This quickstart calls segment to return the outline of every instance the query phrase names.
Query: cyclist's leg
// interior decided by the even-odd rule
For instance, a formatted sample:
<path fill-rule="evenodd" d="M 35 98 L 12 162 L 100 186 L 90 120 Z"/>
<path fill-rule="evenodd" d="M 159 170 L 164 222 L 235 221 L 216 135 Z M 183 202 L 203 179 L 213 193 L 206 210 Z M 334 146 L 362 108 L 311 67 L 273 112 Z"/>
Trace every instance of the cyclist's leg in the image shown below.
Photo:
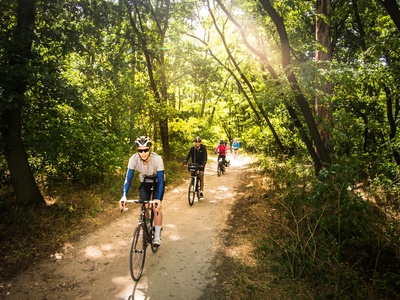
<path fill-rule="evenodd" d="M 199 172 L 200 176 L 200 191 L 203 191 L 204 185 L 204 169 Z"/>
<path fill-rule="evenodd" d="M 158 212 L 154 211 L 155 210 L 153 208 L 154 216 L 154 222 L 153 222 L 155 230 L 155 241 L 158 240 L 157 243 L 158 244 L 162 243 L 159 241 L 161 236 L 162 222 L 163 217 L 162 212 L 162 200 Z M 158 186 L 158 182 L 154 184 L 153 193 L 153 200 L 154 198 L 154 191 L 156 191 Z M 152 207 L 154 208 L 154 206 Z"/>
<path fill-rule="evenodd" d="M 220 155 L 219 156 L 219 167 L 221 172 L 225 171 L 224 170 L 224 156 Z"/>
<path fill-rule="evenodd" d="M 156 189 L 155 183 L 141 183 L 139 190 L 140 192 L 140 198 L 143 200 L 148 200 L 152 199 L 153 194 Z M 155 236 L 159 238 L 160 238 L 160 234 L 162 223 L 162 213 L 160 209 L 158 212 L 154 212 L 154 217 L 153 224 L 155 228 Z M 146 218 L 149 218 L 148 212 L 146 212 Z"/>
<path fill-rule="evenodd" d="M 139 187 L 139 196 L 141 200 L 149 200 L 151 199 L 152 189 L 152 184 L 142 182 Z M 146 212 L 146 219 L 149 219 L 150 217 L 147 211 Z M 148 208 L 148 204 L 147 203 L 146 208 Z"/>
<path fill-rule="evenodd" d="M 157 212 L 154 211 L 154 225 L 157 226 L 161 226 L 162 224 L 162 213 L 161 209 Z M 154 187 L 154 191 L 158 189 L 157 188 L 158 183 L 156 183 Z"/>

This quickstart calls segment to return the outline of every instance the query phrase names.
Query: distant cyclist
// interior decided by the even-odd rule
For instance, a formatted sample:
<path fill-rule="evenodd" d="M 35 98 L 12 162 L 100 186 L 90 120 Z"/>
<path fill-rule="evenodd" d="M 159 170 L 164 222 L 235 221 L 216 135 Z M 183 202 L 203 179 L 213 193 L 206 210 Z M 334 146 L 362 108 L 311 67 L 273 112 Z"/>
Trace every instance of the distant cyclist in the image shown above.
<path fill-rule="evenodd" d="M 186 166 L 190 158 L 193 164 L 194 163 L 198 163 L 200 166 L 199 170 L 200 180 L 200 198 L 204 197 L 203 196 L 204 182 L 204 171 L 207 161 L 208 157 L 207 156 L 207 151 L 206 147 L 202 144 L 201 143 L 202 139 L 198 136 L 194 138 L 194 141 L 195 145 L 191 147 L 185 159 L 184 164 Z"/>
<path fill-rule="evenodd" d="M 220 140 L 220 141 L 219 145 L 215 148 L 215 152 L 218 153 L 218 157 L 217 161 L 219 161 L 221 158 L 225 171 L 226 163 L 226 158 L 227 148 L 226 144 L 224 140 Z"/>
<path fill-rule="evenodd" d="M 126 176 L 123 187 L 122 197 L 118 204 L 121 211 L 124 208 L 127 198 L 126 199 L 133 177 L 135 169 L 140 173 L 139 180 L 140 178 L 140 186 L 139 188 L 140 200 L 151 200 L 151 194 L 153 194 L 152 200 L 156 201 L 153 206 L 154 216 L 155 235 L 153 243 L 156 245 L 161 245 L 161 240 L 160 235 L 162 224 L 162 211 L 161 211 L 165 185 L 164 172 L 164 166 L 162 158 L 151 150 L 152 142 L 150 138 L 146 136 L 141 136 L 136 139 L 135 144 L 137 153 L 132 155 L 129 161 Z"/>
<path fill-rule="evenodd" d="M 240 143 L 237 138 L 235 138 L 232 144 L 232 146 L 234 153 L 235 158 L 239 153 Z"/>

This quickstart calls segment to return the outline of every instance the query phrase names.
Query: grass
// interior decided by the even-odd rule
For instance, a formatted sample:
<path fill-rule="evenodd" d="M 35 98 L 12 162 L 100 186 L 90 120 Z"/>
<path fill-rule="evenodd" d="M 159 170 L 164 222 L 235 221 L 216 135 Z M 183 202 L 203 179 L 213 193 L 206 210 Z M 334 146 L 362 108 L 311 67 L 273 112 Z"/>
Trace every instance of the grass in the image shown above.
<path fill-rule="evenodd" d="M 333 181 L 326 182 L 324 191 L 316 184 L 317 192 L 302 176 L 291 174 L 293 169 L 290 165 L 279 167 L 288 169 L 285 173 L 270 162 L 267 169 L 254 170 L 240 184 L 238 192 L 240 197 L 232 208 L 231 216 L 227 224 L 229 229 L 221 234 L 224 243 L 219 250 L 216 260 L 215 279 L 202 299 L 359 299 L 367 300 L 378 299 L 397 299 L 400 288 L 400 277 L 398 273 L 400 266 L 400 249 L 398 241 L 399 227 L 395 220 L 388 218 L 373 204 L 355 197 L 344 198 L 341 202 L 341 211 L 336 211 L 338 198 L 332 197 L 331 191 L 340 186 Z M 327 203 L 324 197 L 335 200 Z M 339 226 L 341 239 L 337 239 Z M 249 184 L 249 177 L 253 182 Z"/>

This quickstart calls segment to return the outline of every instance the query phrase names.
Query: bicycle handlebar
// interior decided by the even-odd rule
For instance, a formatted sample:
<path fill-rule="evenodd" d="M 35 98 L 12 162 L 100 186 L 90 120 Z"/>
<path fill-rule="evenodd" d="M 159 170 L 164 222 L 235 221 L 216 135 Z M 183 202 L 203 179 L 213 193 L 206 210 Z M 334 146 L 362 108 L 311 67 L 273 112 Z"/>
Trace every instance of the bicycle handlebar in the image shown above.
<path fill-rule="evenodd" d="M 129 199 L 131 200 L 126 200 L 124 206 L 123 204 L 124 208 L 125 209 L 121 210 L 121 212 L 122 214 L 122 211 L 127 210 L 129 209 L 125 207 L 125 204 L 128 203 L 146 204 L 155 204 L 155 208 L 157 208 L 157 201 L 151 200 L 142 200 L 132 199 L 134 200 Z"/>
<path fill-rule="evenodd" d="M 126 200 L 127 203 L 148 203 L 152 204 L 157 203 L 157 201 L 151 200 L 139 200 L 135 199 L 133 200 Z"/>

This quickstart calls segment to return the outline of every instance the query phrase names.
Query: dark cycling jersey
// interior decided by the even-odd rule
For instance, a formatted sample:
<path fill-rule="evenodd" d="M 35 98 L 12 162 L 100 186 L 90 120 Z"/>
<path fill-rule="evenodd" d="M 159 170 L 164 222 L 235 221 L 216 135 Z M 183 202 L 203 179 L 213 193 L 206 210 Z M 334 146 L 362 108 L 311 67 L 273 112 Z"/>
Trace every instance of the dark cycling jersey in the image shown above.
<path fill-rule="evenodd" d="M 186 161 L 187 163 L 190 158 L 192 161 L 192 163 L 197 163 L 204 166 L 206 165 L 208 157 L 207 156 L 207 150 L 205 146 L 201 144 L 199 148 L 196 148 L 196 146 L 192 146 L 189 151 L 185 159 L 185 163 Z"/>

